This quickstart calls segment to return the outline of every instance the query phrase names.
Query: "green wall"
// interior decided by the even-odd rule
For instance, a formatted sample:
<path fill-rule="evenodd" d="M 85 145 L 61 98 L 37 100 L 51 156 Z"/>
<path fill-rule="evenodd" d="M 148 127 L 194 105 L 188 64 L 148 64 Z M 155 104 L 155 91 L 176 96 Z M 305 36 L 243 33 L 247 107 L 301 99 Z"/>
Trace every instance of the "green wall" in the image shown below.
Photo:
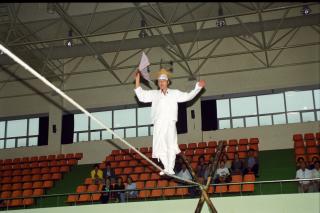
<path fill-rule="evenodd" d="M 213 198 L 212 200 L 219 213 L 303 213 L 320 213 L 320 193 L 306 193 L 304 194 L 288 194 L 240 196 Z M 44 213 L 42 212 L 51 213 L 85 213 L 89 212 L 100 213 L 112 212 L 121 213 L 159 213 L 183 213 L 194 212 L 198 199 L 180 199 L 178 200 L 154 201 L 121 203 L 107 204 L 86 205 L 71 207 L 42 208 L 26 210 L 14 210 L 9 212 L 14 213 Z M 209 212 L 205 204 L 202 213 Z"/>

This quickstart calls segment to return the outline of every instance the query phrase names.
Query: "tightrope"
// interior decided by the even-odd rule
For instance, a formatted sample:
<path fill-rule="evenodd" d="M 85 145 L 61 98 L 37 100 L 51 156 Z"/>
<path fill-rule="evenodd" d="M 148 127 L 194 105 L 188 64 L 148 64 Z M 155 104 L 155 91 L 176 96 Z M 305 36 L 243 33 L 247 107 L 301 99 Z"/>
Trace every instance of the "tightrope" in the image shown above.
<path fill-rule="evenodd" d="M 156 168 L 171 177 L 188 183 L 197 185 L 201 187 L 205 187 L 202 184 L 195 182 L 191 180 L 184 179 L 178 176 L 169 174 L 165 172 L 165 171 L 146 156 L 129 143 L 118 135 L 112 130 L 105 125 L 79 104 L 50 82 L 44 77 L 27 64 L 8 49 L 1 44 L 0 43 L 0 48 L 2 52 L 6 54 L 12 59 L 19 64 L 28 71 L 35 76 L 49 87 L 55 91 L 74 106 L 80 110 L 89 117 L 106 130 L 115 136 L 115 138 L 119 139 L 121 141 L 137 153 L 151 164 Z"/>

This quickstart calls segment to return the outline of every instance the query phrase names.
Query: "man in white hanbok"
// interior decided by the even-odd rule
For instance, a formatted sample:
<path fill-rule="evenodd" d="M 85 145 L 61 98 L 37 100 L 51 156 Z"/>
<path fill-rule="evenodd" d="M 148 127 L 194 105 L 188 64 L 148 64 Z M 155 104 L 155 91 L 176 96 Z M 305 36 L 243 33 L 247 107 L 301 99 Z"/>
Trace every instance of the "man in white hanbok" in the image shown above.
<path fill-rule="evenodd" d="M 175 89 L 168 89 L 169 81 L 169 72 L 164 69 L 161 69 L 158 74 L 158 82 L 159 90 L 143 90 L 140 85 L 140 72 L 136 72 L 136 82 L 135 93 L 139 100 L 140 101 L 146 103 L 152 103 L 151 108 L 151 120 L 154 126 L 153 129 L 153 141 L 152 158 L 160 159 L 164 167 L 164 171 L 169 174 L 175 174 L 173 170 L 175 165 L 176 154 L 180 153 L 177 141 L 177 134 L 176 125 L 178 114 L 178 103 L 192 100 L 201 90 L 205 85 L 205 81 L 201 80 L 196 84 L 194 89 L 190 93 L 180 91 Z M 160 172 L 160 176 L 165 173 Z"/>

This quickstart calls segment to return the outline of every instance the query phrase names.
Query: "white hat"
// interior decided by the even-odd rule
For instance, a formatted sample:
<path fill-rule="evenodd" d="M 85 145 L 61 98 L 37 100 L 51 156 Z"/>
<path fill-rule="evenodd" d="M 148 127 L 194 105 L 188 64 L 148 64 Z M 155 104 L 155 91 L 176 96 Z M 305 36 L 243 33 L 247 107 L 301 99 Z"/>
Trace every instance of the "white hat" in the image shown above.
<path fill-rule="evenodd" d="M 158 80 L 168 80 L 168 76 L 165 74 L 161 74 L 158 78 Z"/>

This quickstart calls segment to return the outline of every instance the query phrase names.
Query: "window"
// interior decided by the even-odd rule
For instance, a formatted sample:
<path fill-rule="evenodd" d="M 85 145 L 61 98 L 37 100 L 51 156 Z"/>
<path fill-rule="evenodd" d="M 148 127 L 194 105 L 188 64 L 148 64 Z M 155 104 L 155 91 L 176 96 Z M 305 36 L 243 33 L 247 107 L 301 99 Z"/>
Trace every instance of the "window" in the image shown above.
<path fill-rule="evenodd" d="M 316 109 L 320 109 L 320 89 L 316 89 L 318 90 L 314 90 L 313 93 L 314 93 L 315 107 Z"/>
<path fill-rule="evenodd" d="M 258 118 L 256 117 L 247 117 L 245 118 L 246 122 L 246 127 L 251 127 L 258 126 Z"/>
<path fill-rule="evenodd" d="M 0 138 L 4 138 L 5 136 L 5 122 L 4 121 L 0 121 Z"/>
<path fill-rule="evenodd" d="M 149 135 L 148 131 L 148 127 L 139 127 L 138 130 L 138 134 L 139 138 L 141 136 L 148 136 Z"/>
<path fill-rule="evenodd" d="M 144 107 L 142 108 L 138 108 L 138 125 L 146 125 L 151 124 L 151 107 Z"/>
<path fill-rule="evenodd" d="M 266 115 L 268 116 L 259 116 L 259 118 L 260 126 L 271 125 L 272 125 L 272 120 L 271 115 Z"/>
<path fill-rule="evenodd" d="M 245 127 L 244 126 L 244 122 L 242 118 L 237 118 L 239 119 L 232 119 L 233 128 Z"/>
<path fill-rule="evenodd" d="M 256 115 L 257 113 L 256 105 L 256 101 L 255 97 L 246 97 L 242 98 L 232 98 L 231 100 L 231 104 L 232 116 L 239 116 L 252 115 Z"/>
<path fill-rule="evenodd" d="M 258 103 L 259 113 L 262 114 L 273 113 L 284 112 L 285 110 L 283 94 L 273 94 L 269 95 L 266 95 L 258 96 Z"/>
<path fill-rule="evenodd" d="M 230 117 L 230 116 L 229 99 L 225 99 L 221 100 L 217 100 L 217 117 L 220 118 Z"/>
<path fill-rule="evenodd" d="M 316 90 L 294 91 L 288 91 L 276 94 L 269 94 L 245 97 L 234 98 L 217 100 L 217 114 L 219 126 L 219 129 L 230 128 L 249 127 L 271 125 L 316 121 L 320 121 L 320 111 L 316 109 L 320 109 L 320 89 L 314 89 Z M 229 112 L 229 108 L 231 108 L 231 113 Z"/>
<path fill-rule="evenodd" d="M 8 139 L 6 140 L 6 144 L 5 148 L 15 148 L 16 147 L 15 143 L 15 139 Z"/>
<path fill-rule="evenodd" d="M 88 130 L 88 120 L 89 120 L 87 115 L 83 114 L 75 114 L 74 117 L 74 130 L 77 131 L 84 131 Z"/>
<path fill-rule="evenodd" d="M 7 121 L 7 137 L 13 137 L 26 136 L 27 134 L 27 119 L 22 119 L 24 120 L 15 120 Z"/>
<path fill-rule="evenodd" d="M 117 129 L 113 131 L 119 136 L 119 137 L 124 138 L 124 129 Z M 118 137 L 113 137 L 116 138 Z"/>
<path fill-rule="evenodd" d="M 273 115 L 273 120 L 274 124 L 286 124 L 286 119 L 285 114 L 275 114 L 277 115 Z"/>
<path fill-rule="evenodd" d="M 219 129 L 231 128 L 229 127 L 231 127 L 230 124 L 230 120 L 228 119 L 226 120 L 219 120 Z"/>
<path fill-rule="evenodd" d="M 137 136 L 136 132 L 136 128 L 127 128 L 126 131 L 126 138 L 135 137 Z"/>
<path fill-rule="evenodd" d="M 105 130 L 103 131 L 102 132 L 102 140 L 111 139 L 112 139 L 112 134 L 109 132 Z"/>
<path fill-rule="evenodd" d="M 29 138 L 29 146 L 37 146 L 38 144 L 38 137 L 33 137 Z"/>
<path fill-rule="evenodd" d="M 29 127 L 28 132 L 29 130 L 29 135 L 38 135 L 39 133 L 39 118 L 32 118 L 34 119 L 29 119 Z"/>
<path fill-rule="evenodd" d="M 110 128 L 112 127 L 112 111 L 106 111 L 102 112 L 95 112 L 91 114 L 95 117 L 105 125 Z M 90 118 L 90 130 L 104 129 L 99 124 Z"/>
<path fill-rule="evenodd" d="M 94 141 L 95 140 L 100 140 L 100 131 L 92 131 L 94 132 L 90 132 L 90 140 Z"/>
<path fill-rule="evenodd" d="M 94 117 L 95 117 L 121 137 L 126 138 L 152 135 L 152 130 L 151 115 L 151 107 L 143 107 L 141 108 L 119 109 L 115 110 L 95 112 L 92 113 Z M 91 141 L 112 139 L 115 138 L 114 136 L 99 125 L 92 119 L 83 114 L 74 114 L 74 134 L 73 141 L 74 143 L 82 141 Z"/>
<path fill-rule="evenodd" d="M 299 123 L 300 121 L 300 114 L 297 112 L 289 112 L 288 114 L 287 112 L 288 122 L 289 123 Z"/>
<path fill-rule="evenodd" d="M 308 90 L 310 91 L 301 91 L 297 92 L 295 91 L 285 92 L 286 98 L 287 109 L 288 111 L 292 111 L 307 110 L 314 109 L 312 91 Z"/>
<path fill-rule="evenodd" d="M 314 121 L 315 121 L 315 116 L 314 112 L 306 112 L 302 113 L 302 118 L 303 122 Z"/>
<path fill-rule="evenodd" d="M 114 126 L 115 128 L 122 127 L 132 126 L 136 126 L 136 112 L 135 114 L 136 109 L 135 108 L 133 109 L 115 110 L 114 113 Z"/>
<path fill-rule="evenodd" d="M 27 145 L 27 139 L 25 138 L 19 138 L 17 141 L 17 147 L 26 147 Z"/>
<path fill-rule="evenodd" d="M 4 149 L 4 140 L 2 139 L 0 139 L 0 149 Z"/>
<path fill-rule="evenodd" d="M 34 144 L 38 146 L 39 124 L 39 118 L 26 118 L 24 119 L 15 119 L 3 121 L 0 121 L 0 149 L 11 148 L 21 147 L 25 147 L 29 145 L 28 141 L 35 141 Z"/>

